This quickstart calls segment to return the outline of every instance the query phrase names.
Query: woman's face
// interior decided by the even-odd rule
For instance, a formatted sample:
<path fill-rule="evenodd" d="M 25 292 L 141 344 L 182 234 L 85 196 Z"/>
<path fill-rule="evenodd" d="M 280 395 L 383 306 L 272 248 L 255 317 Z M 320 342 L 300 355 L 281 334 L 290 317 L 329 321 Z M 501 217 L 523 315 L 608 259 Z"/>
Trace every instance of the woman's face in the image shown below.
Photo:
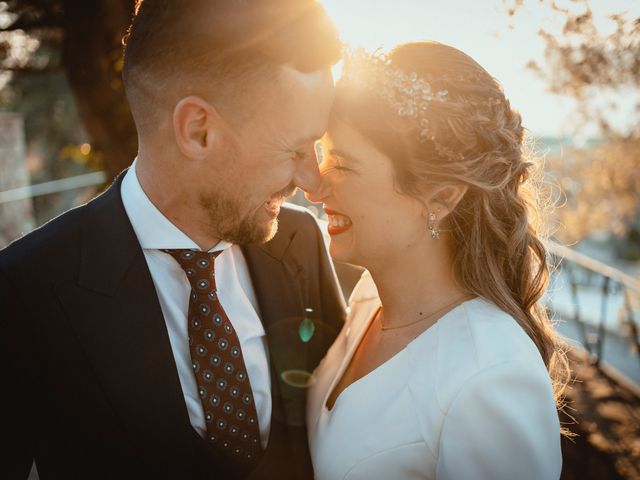
<path fill-rule="evenodd" d="M 308 194 L 309 201 L 322 202 L 329 219 L 330 253 L 335 260 L 357 264 L 370 268 L 382 263 L 407 249 L 426 241 L 426 228 L 423 205 L 416 199 L 399 193 L 394 184 L 394 173 L 391 160 L 372 146 L 354 129 L 343 123 L 332 121 L 322 143 L 322 156 L 320 167 L 322 182 L 317 190 Z"/>

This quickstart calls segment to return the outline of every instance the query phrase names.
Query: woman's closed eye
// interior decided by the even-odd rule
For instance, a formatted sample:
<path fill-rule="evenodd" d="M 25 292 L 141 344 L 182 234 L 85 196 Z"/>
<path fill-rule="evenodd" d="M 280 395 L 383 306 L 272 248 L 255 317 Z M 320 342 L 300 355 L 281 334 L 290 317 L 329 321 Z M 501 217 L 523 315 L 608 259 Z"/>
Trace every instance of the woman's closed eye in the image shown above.
<path fill-rule="evenodd" d="M 352 170 L 347 167 L 335 164 L 333 165 L 327 165 L 324 169 L 321 165 L 320 172 L 321 175 L 326 175 L 335 172 L 340 172 L 344 173 Z"/>
<path fill-rule="evenodd" d="M 322 162 L 320 166 L 320 173 L 324 175 L 330 173 L 334 171 L 339 172 L 353 172 L 354 170 L 349 167 L 344 165 L 342 160 L 334 157 L 330 157 Z"/>

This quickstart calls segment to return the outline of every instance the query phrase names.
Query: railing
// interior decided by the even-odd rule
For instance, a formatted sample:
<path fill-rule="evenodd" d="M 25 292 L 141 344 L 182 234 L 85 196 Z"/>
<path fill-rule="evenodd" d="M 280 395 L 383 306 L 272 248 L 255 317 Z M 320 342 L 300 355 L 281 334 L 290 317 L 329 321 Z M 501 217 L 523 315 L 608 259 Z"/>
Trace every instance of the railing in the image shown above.
<path fill-rule="evenodd" d="M 593 364 L 599 366 L 604 361 L 636 385 L 640 387 L 640 340 L 636 314 L 637 306 L 640 299 L 640 282 L 619 270 L 579 252 L 554 242 L 548 242 L 547 246 L 557 268 L 552 276 L 551 288 L 545 298 L 547 306 L 564 320 L 557 326 L 562 334 L 582 345 L 588 353 Z M 106 181 L 106 174 L 100 171 L 0 192 L 0 204 L 38 196 L 101 185 Z M 613 315 L 618 315 L 618 324 L 614 323 Z"/>
<path fill-rule="evenodd" d="M 593 364 L 600 367 L 603 361 L 637 386 L 640 385 L 640 342 L 637 318 L 638 303 L 640 299 L 640 282 L 629 275 L 613 267 L 574 250 L 550 241 L 548 247 L 555 264 L 559 266 L 554 273 L 550 290 L 547 296 L 547 306 L 565 321 L 559 325 L 559 330 L 572 340 L 577 341 L 585 348 Z"/>
<path fill-rule="evenodd" d="M 91 186 L 102 185 L 106 180 L 106 173 L 101 171 L 80 175 L 33 185 L 26 186 L 5 191 L 0 193 L 0 204 L 26 199 L 38 196 L 78 189 Z"/>

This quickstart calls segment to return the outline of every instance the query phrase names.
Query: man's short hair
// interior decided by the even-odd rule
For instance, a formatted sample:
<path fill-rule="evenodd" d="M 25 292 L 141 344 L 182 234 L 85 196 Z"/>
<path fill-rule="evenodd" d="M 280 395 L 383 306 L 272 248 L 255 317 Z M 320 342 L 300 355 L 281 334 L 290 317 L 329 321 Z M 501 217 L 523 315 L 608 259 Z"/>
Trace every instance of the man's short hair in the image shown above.
<path fill-rule="evenodd" d="M 154 109 L 164 101 L 175 101 L 170 92 L 179 91 L 181 95 L 214 95 L 207 100 L 226 102 L 246 98 L 259 89 L 259 84 L 276 77 L 279 65 L 287 65 L 303 72 L 310 72 L 335 64 L 340 57 L 340 42 L 334 27 L 321 5 L 314 0 L 137 0 L 133 18 L 125 38 L 123 80 L 134 118 L 139 129 L 145 121 L 152 121 Z"/>

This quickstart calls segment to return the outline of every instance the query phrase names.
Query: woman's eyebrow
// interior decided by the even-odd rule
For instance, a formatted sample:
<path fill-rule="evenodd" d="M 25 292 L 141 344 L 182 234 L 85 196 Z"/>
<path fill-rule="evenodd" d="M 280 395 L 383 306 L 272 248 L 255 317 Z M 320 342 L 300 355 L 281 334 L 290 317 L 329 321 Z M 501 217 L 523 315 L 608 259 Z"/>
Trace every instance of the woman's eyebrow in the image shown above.
<path fill-rule="evenodd" d="M 329 153 L 345 160 L 356 165 L 360 163 L 355 157 L 350 154 L 339 149 L 331 149 Z"/>

